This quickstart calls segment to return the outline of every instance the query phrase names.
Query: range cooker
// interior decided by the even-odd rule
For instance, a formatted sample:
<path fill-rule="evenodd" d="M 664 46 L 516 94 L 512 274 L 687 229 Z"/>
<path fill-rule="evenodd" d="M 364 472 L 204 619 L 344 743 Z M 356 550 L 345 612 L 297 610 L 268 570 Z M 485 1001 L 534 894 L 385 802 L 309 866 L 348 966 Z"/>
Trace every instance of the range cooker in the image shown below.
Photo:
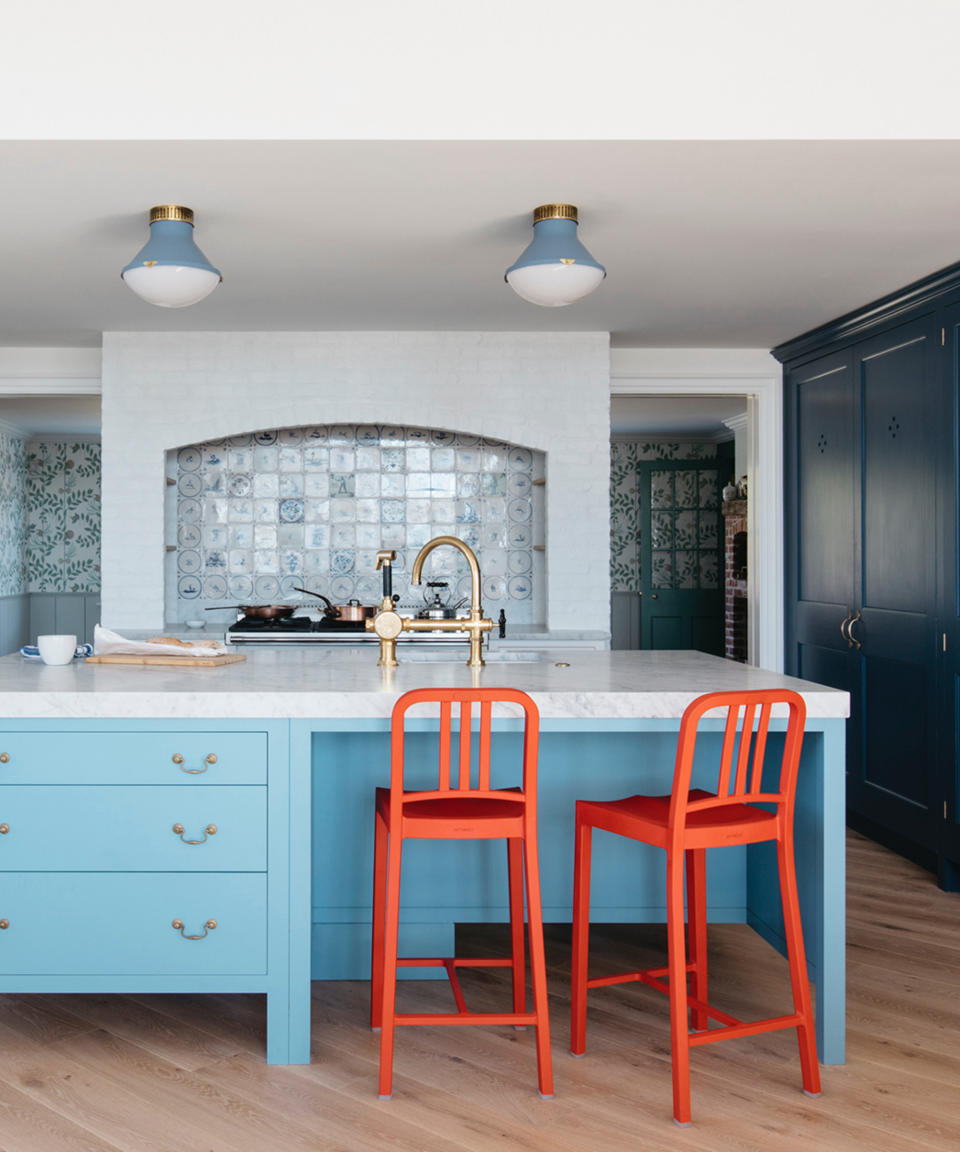
<path fill-rule="evenodd" d="M 289 643 L 302 644 L 376 644 L 380 641 L 375 633 L 365 631 L 365 621 L 348 621 L 312 618 L 308 616 L 294 616 L 284 619 L 269 620 L 241 618 L 227 629 L 225 640 L 228 645 Z M 403 632 L 397 639 L 397 643 L 468 643 L 467 633 L 438 631 Z"/>

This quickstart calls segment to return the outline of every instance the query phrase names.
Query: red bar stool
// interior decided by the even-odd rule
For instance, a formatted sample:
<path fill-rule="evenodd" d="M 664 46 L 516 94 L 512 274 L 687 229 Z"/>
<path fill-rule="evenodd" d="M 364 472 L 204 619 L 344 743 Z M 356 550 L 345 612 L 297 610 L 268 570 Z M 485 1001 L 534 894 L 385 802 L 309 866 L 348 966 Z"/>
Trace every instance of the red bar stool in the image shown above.
<path fill-rule="evenodd" d="M 793 832 L 796 781 L 806 711 L 803 698 L 786 689 L 710 693 L 693 700 L 682 716 L 671 796 L 634 796 L 610 802 L 576 801 L 571 1050 L 575 1056 L 585 1053 L 586 989 L 637 980 L 668 994 L 670 1003 L 674 1120 L 685 1127 L 691 1120 L 689 1047 L 785 1028 L 797 1028 L 803 1087 L 807 1095 L 820 1095 L 820 1081 L 794 865 Z M 791 1014 L 745 1023 L 707 1003 L 705 849 L 762 842 L 775 840 L 794 1010 Z M 662 848 L 667 852 L 668 966 L 598 979 L 587 979 L 591 842 L 594 827 Z M 726 709 L 716 792 L 690 787 L 698 729 L 702 718 L 713 709 Z M 788 706 L 789 715 L 776 792 L 763 791 L 763 771 L 771 709 L 777 704 Z M 684 863 L 686 870 L 688 948 L 684 938 Z"/>
<path fill-rule="evenodd" d="M 377 789 L 376 805 L 371 1002 L 371 1025 L 381 1031 L 379 1097 L 390 1098 L 395 1027 L 405 1025 L 533 1025 L 536 1029 L 539 1093 L 546 1098 L 553 1094 L 536 830 L 536 782 L 540 715 L 532 699 L 523 692 L 506 688 L 444 689 L 425 688 L 404 693 L 393 708 L 391 734 L 391 787 Z M 511 958 L 401 958 L 397 957 L 402 844 L 408 838 L 441 839 L 506 839 L 512 952 Z M 404 747 L 405 721 L 409 708 L 424 703 L 440 704 L 439 751 L 436 789 L 404 791 Z M 490 789 L 491 724 L 493 705 L 499 703 L 517 704 L 525 715 L 521 786 Z M 398 1013 L 395 1009 L 397 967 L 445 967 L 458 1011 L 450 1013 Z M 512 966 L 513 1012 L 473 1013 L 466 1008 L 456 969 L 468 966 Z M 524 876 L 525 880 L 534 1011 L 526 1012 L 524 945 Z M 454 705 L 458 710 L 455 782 L 451 784 Z M 473 705 L 479 704 L 479 731 L 473 740 Z"/>

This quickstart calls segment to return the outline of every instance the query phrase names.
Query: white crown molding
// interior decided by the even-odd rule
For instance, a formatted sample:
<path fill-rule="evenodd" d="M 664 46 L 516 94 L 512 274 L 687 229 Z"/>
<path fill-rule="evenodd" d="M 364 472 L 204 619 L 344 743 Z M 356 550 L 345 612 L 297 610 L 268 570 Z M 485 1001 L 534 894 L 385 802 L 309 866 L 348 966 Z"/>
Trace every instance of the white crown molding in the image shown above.
<path fill-rule="evenodd" d="M 7 421 L 0 419 L 0 432 L 4 432 L 13 437 L 19 439 L 27 440 L 30 436 L 25 430 Z"/>
<path fill-rule="evenodd" d="M 7 377 L 0 375 L 0 395 L 27 397 L 78 395 L 99 395 L 103 392 L 100 377 L 69 377 L 57 378 L 45 377 L 41 379 L 18 377 Z"/>
<path fill-rule="evenodd" d="M 51 395 L 98 395 L 102 392 L 101 375 L 101 350 L 97 348 L 0 347 L 0 395 L 40 396 Z"/>
<path fill-rule="evenodd" d="M 723 420 L 722 423 L 734 434 L 747 431 L 749 427 L 749 419 L 747 413 L 743 413 Z"/>
<path fill-rule="evenodd" d="M 727 433 L 716 429 L 716 431 L 693 435 L 673 435 L 665 436 L 634 433 L 611 433 L 611 442 L 629 442 L 685 444 L 696 443 L 716 444 L 728 442 L 734 438 L 733 433 Z"/>

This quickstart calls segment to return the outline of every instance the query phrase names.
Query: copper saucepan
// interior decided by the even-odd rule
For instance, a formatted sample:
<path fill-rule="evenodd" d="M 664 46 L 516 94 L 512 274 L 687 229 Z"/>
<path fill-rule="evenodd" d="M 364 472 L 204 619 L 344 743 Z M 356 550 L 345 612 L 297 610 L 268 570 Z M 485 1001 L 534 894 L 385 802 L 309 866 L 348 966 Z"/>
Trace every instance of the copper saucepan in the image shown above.
<path fill-rule="evenodd" d="M 299 591 L 318 598 L 325 602 L 324 618 L 353 622 L 363 621 L 375 615 L 378 610 L 377 606 L 362 605 L 359 600 L 353 599 L 343 605 L 333 605 L 326 596 L 304 588 L 296 587 L 294 591 Z"/>

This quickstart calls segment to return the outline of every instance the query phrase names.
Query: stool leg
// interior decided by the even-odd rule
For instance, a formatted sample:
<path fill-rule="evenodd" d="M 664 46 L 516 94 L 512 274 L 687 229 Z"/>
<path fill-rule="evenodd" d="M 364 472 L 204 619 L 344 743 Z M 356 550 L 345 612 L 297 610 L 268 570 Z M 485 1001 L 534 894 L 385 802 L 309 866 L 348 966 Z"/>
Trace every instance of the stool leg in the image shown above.
<path fill-rule="evenodd" d="M 518 837 L 507 838 L 508 875 L 511 933 L 511 945 L 513 988 L 513 1011 L 522 1014 L 526 1008 L 524 934 L 525 928 L 524 913 L 522 839 Z"/>
<path fill-rule="evenodd" d="M 673 1108 L 675 1122 L 683 1127 L 691 1121 L 688 1028 L 686 957 L 683 897 L 683 874 L 684 854 L 682 850 L 674 851 L 667 849 L 667 903 L 669 992 L 672 1058 Z"/>
<path fill-rule="evenodd" d="M 552 1098 L 554 1093 L 550 1041 L 546 973 L 537 844 L 535 827 L 527 823 L 524 830 L 523 854 L 525 867 L 530 957 L 534 1010 L 536 1017 L 536 1036 L 539 1092 L 542 1097 Z"/>
<path fill-rule="evenodd" d="M 585 822 L 578 811 L 576 816 L 571 970 L 571 1033 L 570 1050 L 575 1055 L 583 1055 L 585 1051 L 586 1009 L 588 968 L 590 887 L 592 826 Z"/>
<path fill-rule="evenodd" d="M 390 1098 L 392 1091 L 392 1067 L 394 1043 L 400 885 L 402 837 L 398 834 L 390 838 L 387 869 L 386 904 L 383 959 L 384 968 L 381 1019 L 379 1094 L 382 1099 Z"/>
<path fill-rule="evenodd" d="M 821 1091 L 818 1057 L 816 1047 L 814 1020 L 806 964 L 793 852 L 792 835 L 777 841 L 777 852 L 788 959 L 795 1012 L 803 1014 L 804 1020 L 797 1029 L 803 1088 L 809 1095 L 819 1095 Z"/>
<path fill-rule="evenodd" d="M 707 978 L 705 852 L 704 848 L 685 851 L 687 896 L 688 945 L 689 962 L 692 966 L 691 977 L 691 993 L 694 998 L 704 1002 L 708 1000 Z M 706 1030 L 709 1026 L 709 1019 L 705 1011 L 694 1008 L 691 1014 L 692 1018 L 691 1025 L 694 1030 Z"/>
<path fill-rule="evenodd" d="M 371 1028 L 375 1030 L 381 1028 L 382 1016 L 384 961 L 384 941 L 386 885 L 387 879 L 386 872 L 388 841 L 386 824 L 379 812 L 375 812 L 374 865 L 372 913 L 371 986 Z"/>

